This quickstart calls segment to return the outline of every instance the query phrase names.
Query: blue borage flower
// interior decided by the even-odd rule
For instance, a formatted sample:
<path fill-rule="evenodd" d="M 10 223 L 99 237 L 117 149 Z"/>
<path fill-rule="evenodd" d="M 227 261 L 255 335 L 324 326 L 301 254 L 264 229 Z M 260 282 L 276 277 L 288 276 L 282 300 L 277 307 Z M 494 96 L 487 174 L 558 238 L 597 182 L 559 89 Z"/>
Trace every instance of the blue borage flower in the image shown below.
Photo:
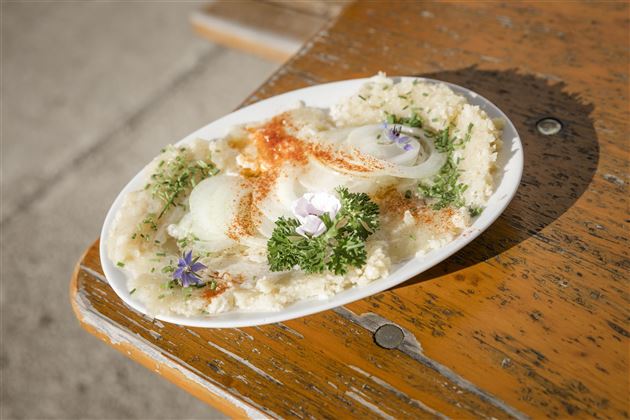
<path fill-rule="evenodd" d="M 404 149 L 402 150 L 408 151 L 412 150 L 412 145 L 408 143 L 411 141 L 410 137 L 401 135 L 402 126 L 398 125 L 394 125 L 390 128 L 387 122 L 383 122 L 382 125 L 383 128 L 387 137 L 390 141 L 399 145 Z"/>
<path fill-rule="evenodd" d="M 199 257 L 192 259 L 192 250 L 184 253 L 178 262 L 178 267 L 173 274 L 173 279 L 178 280 L 183 287 L 188 287 L 192 285 L 198 285 L 202 282 L 197 272 L 208 267 L 198 261 Z"/>

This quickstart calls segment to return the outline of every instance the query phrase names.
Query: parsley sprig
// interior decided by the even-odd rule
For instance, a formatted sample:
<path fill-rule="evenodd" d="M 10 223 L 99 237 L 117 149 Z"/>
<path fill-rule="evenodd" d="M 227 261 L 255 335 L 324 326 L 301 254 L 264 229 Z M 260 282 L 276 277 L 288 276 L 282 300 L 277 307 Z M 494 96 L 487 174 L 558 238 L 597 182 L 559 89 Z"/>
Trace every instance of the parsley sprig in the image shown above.
<path fill-rule="evenodd" d="M 296 228 L 301 225 L 297 219 L 281 217 L 276 221 L 276 226 L 267 244 L 267 254 L 269 266 L 272 271 L 278 271 L 289 270 L 297 266 L 307 273 L 320 273 L 327 270 L 339 275 L 345 274 L 350 267 L 362 267 L 367 261 L 366 239 L 379 228 L 379 207 L 364 193 L 351 193 L 344 187 L 336 188 L 342 207 L 333 220 L 326 214 L 320 216 L 327 228 L 326 232 L 317 237 L 305 237 L 296 233 Z"/>

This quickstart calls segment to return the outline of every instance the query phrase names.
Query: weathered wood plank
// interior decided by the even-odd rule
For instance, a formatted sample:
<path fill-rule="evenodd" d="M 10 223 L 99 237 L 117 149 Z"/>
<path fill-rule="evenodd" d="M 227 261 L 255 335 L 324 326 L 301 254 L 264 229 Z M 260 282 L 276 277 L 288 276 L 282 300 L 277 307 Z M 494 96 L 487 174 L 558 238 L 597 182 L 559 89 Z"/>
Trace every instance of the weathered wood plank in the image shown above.
<path fill-rule="evenodd" d="M 421 75 L 457 83 L 479 92 L 505 110 L 523 137 L 526 164 L 522 183 L 512 204 L 490 229 L 449 260 L 400 286 L 343 308 L 283 323 L 255 328 L 211 330 L 192 329 L 151 321 L 124 306 L 102 279 L 96 243 L 83 258 L 72 287 L 75 310 L 85 326 L 109 342 L 124 336 L 132 357 L 147 365 L 152 357 L 170 362 L 173 372 L 165 376 L 235 416 L 265 414 L 270 416 L 323 417 L 357 416 L 428 417 L 565 417 L 628 418 L 630 299 L 628 284 L 627 189 L 628 131 L 628 5 L 624 3 L 513 3 L 507 4 L 372 2 L 351 5 L 333 26 L 319 34 L 248 99 L 248 103 L 292 89 L 328 81 L 367 76 L 381 69 L 391 74 Z M 371 328 L 383 318 L 402 327 L 420 345 L 387 351 L 373 344 Z M 560 119 L 565 127 L 557 136 L 543 136 L 534 129 L 537 120 L 550 115 Z"/>
<path fill-rule="evenodd" d="M 218 44 L 246 51 L 274 61 L 283 62 L 294 54 L 301 46 L 306 41 L 327 23 L 328 19 L 324 17 L 298 11 L 293 8 L 273 3 L 251 0 L 240 0 L 225 2 L 213 2 L 191 16 L 191 22 L 196 32 L 202 36 Z"/>

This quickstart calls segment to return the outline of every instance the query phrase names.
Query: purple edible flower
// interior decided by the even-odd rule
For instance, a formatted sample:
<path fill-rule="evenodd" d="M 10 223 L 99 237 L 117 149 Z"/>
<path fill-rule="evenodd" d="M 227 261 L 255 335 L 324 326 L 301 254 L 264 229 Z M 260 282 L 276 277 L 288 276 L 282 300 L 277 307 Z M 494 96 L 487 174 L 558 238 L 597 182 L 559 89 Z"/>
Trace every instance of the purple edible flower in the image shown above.
<path fill-rule="evenodd" d="M 398 125 L 393 125 L 393 127 L 389 128 L 387 123 L 384 121 L 382 125 L 386 133 L 387 138 L 392 142 L 402 146 L 403 150 L 409 151 L 413 148 L 409 143 L 411 139 L 407 136 L 402 136 L 401 134 L 402 126 Z"/>
<path fill-rule="evenodd" d="M 186 251 L 178 262 L 178 267 L 173 274 L 173 279 L 178 280 L 184 288 L 193 285 L 197 285 L 201 283 L 201 280 L 199 276 L 196 272 L 203 269 L 208 268 L 203 264 L 198 261 L 199 257 L 192 259 L 192 250 L 186 253 Z"/>

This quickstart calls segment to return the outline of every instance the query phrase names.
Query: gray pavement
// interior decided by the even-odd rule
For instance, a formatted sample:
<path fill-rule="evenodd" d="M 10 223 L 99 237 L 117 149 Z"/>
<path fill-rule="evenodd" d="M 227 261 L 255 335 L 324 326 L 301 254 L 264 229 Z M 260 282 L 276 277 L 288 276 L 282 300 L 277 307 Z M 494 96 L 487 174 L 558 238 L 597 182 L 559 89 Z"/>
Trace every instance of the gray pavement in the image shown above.
<path fill-rule="evenodd" d="M 236 52 L 220 48 L 196 37 L 191 31 L 187 15 L 201 3 L 182 2 L 92 3 L 68 2 L 2 3 L 2 74 L 0 276 L 1 339 L 0 344 L 0 418 L 98 419 L 220 418 L 220 414 L 81 330 L 70 308 L 67 293 L 72 267 L 85 247 L 97 237 L 106 211 L 119 190 L 160 148 L 233 109 L 275 70 L 276 65 Z"/>

